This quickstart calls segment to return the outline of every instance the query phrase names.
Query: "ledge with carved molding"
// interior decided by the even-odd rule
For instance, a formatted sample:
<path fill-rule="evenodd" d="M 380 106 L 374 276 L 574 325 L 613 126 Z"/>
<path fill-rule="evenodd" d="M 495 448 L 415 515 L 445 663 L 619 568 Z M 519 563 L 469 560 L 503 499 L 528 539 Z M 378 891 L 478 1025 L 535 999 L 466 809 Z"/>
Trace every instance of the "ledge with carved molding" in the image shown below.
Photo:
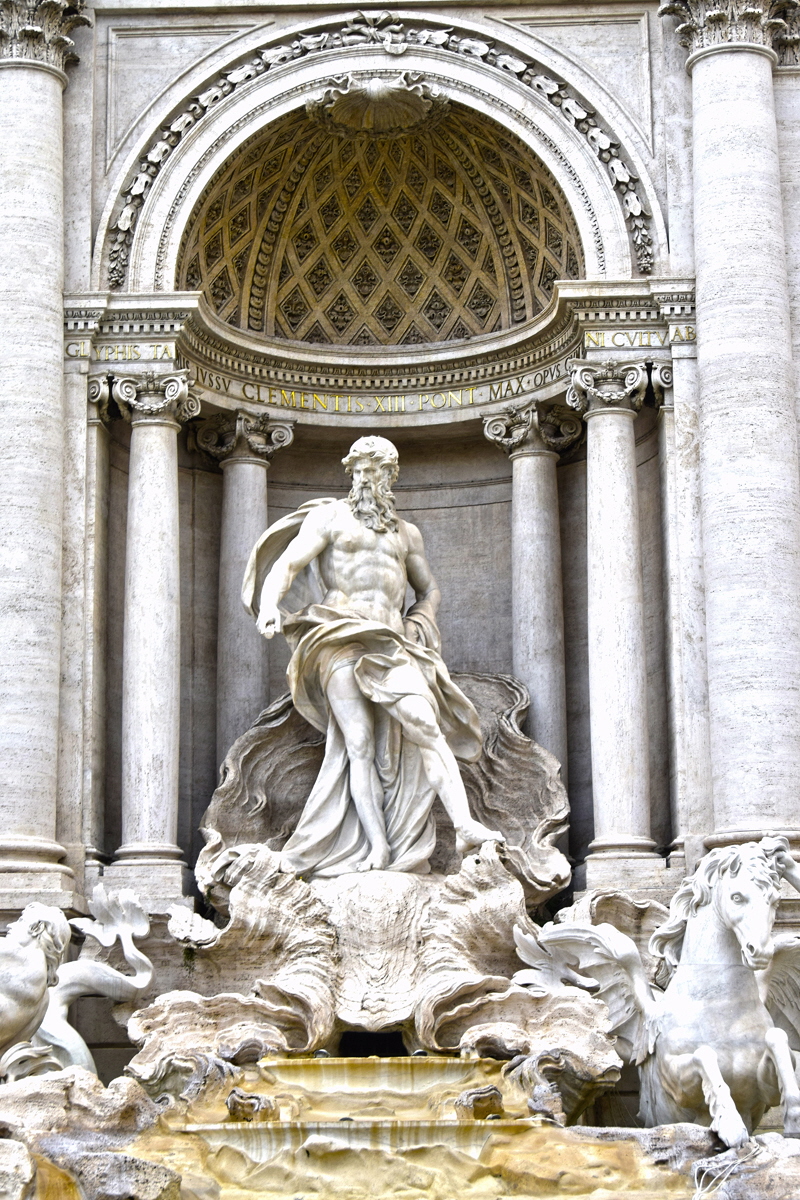
<path fill-rule="evenodd" d="M 650 380 L 649 367 L 655 366 L 646 362 L 633 363 L 629 361 L 608 359 L 601 362 L 590 364 L 584 361 L 573 362 L 571 369 L 571 382 L 566 399 L 568 407 L 586 418 L 602 412 L 623 410 L 635 414 L 641 410 Z"/>
<path fill-rule="evenodd" d="M 511 460 L 526 455 L 537 454 L 558 455 L 573 447 L 580 439 L 583 433 L 582 421 L 568 409 L 560 405 L 544 405 L 533 403 L 526 406 L 510 406 L 500 413 L 484 418 L 484 433 L 487 439 L 507 454 Z"/>
<path fill-rule="evenodd" d="M 796 62 L 800 28 L 797 0 L 694 0 L 667 0 L 658 10 L 659 16 L 675 16 L 680 22 L 675 31 L 680 44 L 689 50 L 691 55 L 720 47 L 755 46 L 782 53 L 785 61 Z"/>
<path fill-rule="evenodd" d="M 188 370 L 182 370 L 162 375 L 147 371 L 139 376 L 112 377 L 111 394 L 119 409 L 123 419 L 136 423 L 148 421 L 181 424 L 200 414 L 200 400 L 189 391 Z"/>
<path fill-rule="evenodd" d="M 211 458 L 223 464 L 234 459 L 254 459 L 268 466 L 277 451 L 292 444 L 294 437 L 294 421 L 288 420 L 274 421 L 267 414 L 255 416 L 239 410 L 236 414 L 216 414 L 201 423 L 195 434 L 197 446 Z"/>
<path fill-rule="evenodd" d="M 85 0 L 4 0 L 0 6 L 0 64 L 12 60 L 48 67 L 63 75 L 65 66 L 77 60 L 73 42 L 68 35 L 77 27 L 91 25 L 91 19 L 85 12 Z"/>

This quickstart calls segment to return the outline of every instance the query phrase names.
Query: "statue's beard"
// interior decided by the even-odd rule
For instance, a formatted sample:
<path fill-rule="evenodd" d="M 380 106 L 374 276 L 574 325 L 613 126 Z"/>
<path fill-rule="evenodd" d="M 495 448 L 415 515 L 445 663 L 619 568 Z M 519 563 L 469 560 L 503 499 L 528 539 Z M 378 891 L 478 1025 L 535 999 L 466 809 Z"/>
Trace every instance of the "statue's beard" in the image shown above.
<path fill-rule="evenodd" d="M 385 532 L 398 529 L 398 523 L 395 510 L 395 501 L 389 481 L 385 479 L 377 479 L 371 482 L 365 482 L 358 488 L 355 484 L 348 495 L 348 502 L 355 517 L 366 526 L 376 532 Z"/>

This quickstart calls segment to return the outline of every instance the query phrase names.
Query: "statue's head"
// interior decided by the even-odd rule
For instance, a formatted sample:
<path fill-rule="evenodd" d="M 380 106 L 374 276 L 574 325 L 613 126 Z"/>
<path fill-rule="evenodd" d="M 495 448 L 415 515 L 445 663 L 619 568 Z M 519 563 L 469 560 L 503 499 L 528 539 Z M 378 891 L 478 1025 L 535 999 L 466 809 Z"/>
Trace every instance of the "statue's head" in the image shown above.
<path fill-rule="evenodd" d="M 9 927 L 7 935 L 22 944 L 37 943 L 44 954 L 47 967 L 47 986 L 53 986 L 57 981 L 57 973 L 69 945 L 71 934 L 70 927 L 63 913 L 59 909 L 36 902 L 32 902 L 26 906 L 19 918 Z"/>
<path fill-rule="evenodd" d="M 388 474 L 390 483 L 395 481 L 399 473 L 398 454 L 396 447 L 387 439 L 380 436 L 368 436 L 357 439 L 353 444 L 346 457 L 342 460 L 348 474 L 352 474 L 354 465 L 361 460 L 365 460 L 376 468 Z"/>
<path fill-rule="evenodd" d="M 354 515 L 368 527 L 378 532 L 396 529 L 395 501 L 391 488 L 399 472 L 397 449 L 389 440 L 379 436 L 368 436 L 357 439 L 343 461 L 347 473 L 353 477 L 353 483 L 348 500 Z"/>

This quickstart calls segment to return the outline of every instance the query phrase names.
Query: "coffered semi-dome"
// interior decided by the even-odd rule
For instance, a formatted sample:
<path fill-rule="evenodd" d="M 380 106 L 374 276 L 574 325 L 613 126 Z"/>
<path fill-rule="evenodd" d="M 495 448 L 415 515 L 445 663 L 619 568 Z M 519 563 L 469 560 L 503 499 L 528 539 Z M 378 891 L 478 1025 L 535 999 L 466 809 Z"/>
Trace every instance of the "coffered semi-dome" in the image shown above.
<path fill-rule="evenodd" d="M 179 289 L 202 290 L 221 319 L 253 334 L 313 343 L 348 345 L 434 343 L 510 328 L 533 317 L 550 301 L 555 280 L 583 275 L 582 250 L 574 218 L 556 181 L 530 150 L 493 121 L 452 102 L 430 120 L 404 133 L 354 133 L 312 112 L 294 111 L 257 134 L 218 172 L 196 206 L 183 238 L 175 282 Z"/>

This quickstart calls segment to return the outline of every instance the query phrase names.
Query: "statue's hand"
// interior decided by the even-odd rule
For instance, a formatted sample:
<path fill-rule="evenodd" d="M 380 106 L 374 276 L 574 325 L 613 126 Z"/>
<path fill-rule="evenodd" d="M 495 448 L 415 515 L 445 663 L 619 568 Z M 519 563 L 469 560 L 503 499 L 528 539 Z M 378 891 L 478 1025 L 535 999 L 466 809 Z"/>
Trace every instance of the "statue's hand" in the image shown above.
<path fill-rule="evenodd" d="M 267 639 L 271 639 L 281 628 L 281 615 L 277 606 L 261 606 L 256 624 L 258 632 Z"/>

